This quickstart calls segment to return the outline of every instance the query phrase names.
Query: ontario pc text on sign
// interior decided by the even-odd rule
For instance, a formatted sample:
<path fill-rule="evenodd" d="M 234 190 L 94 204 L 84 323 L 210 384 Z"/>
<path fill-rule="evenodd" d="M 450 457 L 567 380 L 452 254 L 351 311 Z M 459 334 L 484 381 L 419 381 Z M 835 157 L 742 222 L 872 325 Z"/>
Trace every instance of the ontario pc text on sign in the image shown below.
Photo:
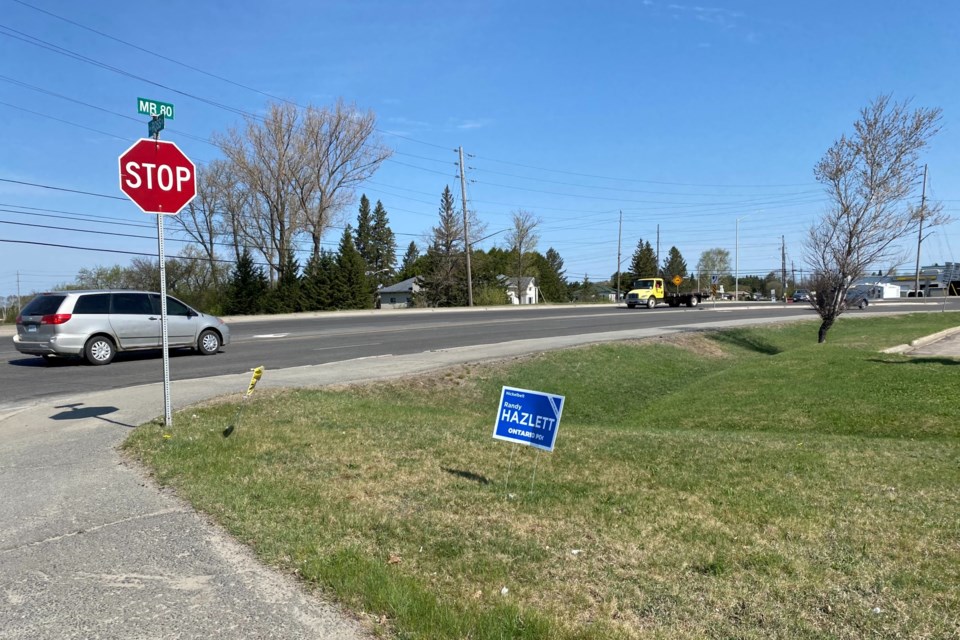
<path fill-rule="evenodd" d="M 549 451 L 553 450 L 561 418 L 564 401 L 564 396 L 504 386 L 502 389 L 493 436 L 494 438 L 531 446 Z"/>

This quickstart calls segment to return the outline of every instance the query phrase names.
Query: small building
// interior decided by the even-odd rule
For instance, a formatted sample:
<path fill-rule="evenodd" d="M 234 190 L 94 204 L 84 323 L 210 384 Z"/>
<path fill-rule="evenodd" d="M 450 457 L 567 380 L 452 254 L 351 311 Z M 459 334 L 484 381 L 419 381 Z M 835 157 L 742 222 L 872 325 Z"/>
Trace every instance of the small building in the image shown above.
<path fill-rule="evenodd" d="M 915 289 L 918 279 L 920 288 L 919 297 L 954 295 L 960 294 L 960 263 L 947 262 L 943 265 L 921 266 L 919 276 L 915 271 L 895 273 L 882 277 L 868 277 L 859 279 L 855 284 L 862 285 L 897 285 L 900 289 L 900 297 L 914 297 L 918 295 Z M 890 295 L 885 293 L 885 298 Z"/>
<path fill-rule="evenodd" d="M 517 278 L 513 277 L 512 278 L 502 277 L 501 280 L 506 287 L 508 297 L 510 304 L 538 304 L 538 292 L 535 278 L 531 277 L 526 277 L 520 278 L 520 287 L 518 296 Z"/>
<path fill-rule="evenodd" d="M 401 281 L 392 285 L 379 289 L 378 294 L 378 308 L 389 309 L 405 308 L 413 306 L 413 297 L 422 290 L 418 277 L 412 277 Z"/>
<path fill-rule="evenodd" d="M 613 302 L 617 302 L 617 290 L 611 287 L 604 285 L 595 285 L 595 294 L 598 299 Z M 626 291 L 620 291 L 621 299 L 626 297 Z"/>
<path fill-rule="evenodd" d="M 869 298 L 874 299 L 897 299 L 901 297 L 901 287 L 897 284 L 879 282 L 866 286 L 866 293 Z"/>

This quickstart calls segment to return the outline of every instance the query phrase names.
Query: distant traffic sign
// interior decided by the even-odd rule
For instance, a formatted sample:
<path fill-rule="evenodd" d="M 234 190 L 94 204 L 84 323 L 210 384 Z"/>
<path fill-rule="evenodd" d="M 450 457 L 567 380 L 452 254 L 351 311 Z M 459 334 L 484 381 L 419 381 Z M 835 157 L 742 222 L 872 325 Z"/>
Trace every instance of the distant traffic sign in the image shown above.
<path fill-rule="evenodd" d="M 196 171 L 195 166 L 174 143 L 149 139 L 141 139 L 119 156 L 120 180 L 120 189 L 145 212 L 172 215 L 176 214 L 196 196 Z"/>
<path fill-rule="evenodd" d="M 711 284 L 714 285 L 720 284 L 719 283 L 720 278 L 719 274 L 715 273 L 711 275 Z"/>
<path fill-rule="evenodd" d="M 163 116 L 168 119 L 174 119 L 174 105 L 167 103 L 144 98 L 138 98 L 138 113 L 143 115 L 154 116 Z"/>
<path fill-rule="evenodd" d="M 675 286 L 679 286 L 683 281 L 683 278 L 679 275 L 675 275 L 672 280 L 672 281 Z"/>
<path fill-rule="evenodd" d="M 535 447 L 549 451 L 553 450 L 563 408 L 564 397 L 547 393 L 503 386 L 493 437 L 499 439 Z"/>
<path fill-rule="evenodd" d="M 148 123 L 148 134 L 150 137 L 154 137 L 158 136 L 159 132 L 164 129 L 164 115 L 162 114 L 152 118 Z"/>

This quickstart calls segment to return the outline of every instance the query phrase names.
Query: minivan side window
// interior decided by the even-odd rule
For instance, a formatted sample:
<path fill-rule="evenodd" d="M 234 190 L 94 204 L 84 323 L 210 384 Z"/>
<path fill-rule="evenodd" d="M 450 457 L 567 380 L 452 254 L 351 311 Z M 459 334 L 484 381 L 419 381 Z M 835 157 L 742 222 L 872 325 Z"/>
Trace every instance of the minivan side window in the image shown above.
<path fill-rule="evenodd" d="M 187 316 L 190 314 L 190 310 L 185 304 L 175 299 L 168 296 L 167 299 L 167 309 L 168 315 Z"/>
<path fill-rule="evenodd" d="M 168 316 L 190 316 L 190 309 L 183 303 L 167 295 L 167 312 Z M 150 301 L 153 313 L 158 315 L 162 313 L 161 304 L 161 299 L 159 294 L 150 294 Z"/>
<path fill-rule="evenodd" d="M 83 295 L 79 297 L 74 306 L 73 314 L 93 314 L 104 315 L 109 313 L 110 309 L 110 294 L 93 294 L 89 295 Z"/>
<path fill-rule="evenodd" d="M 66 296 L 62 295 L 50 295 L 48 296 L 38 296 L 31 301 L 22 309 L 21 314 L 23 316 L 48 315 L 57 313 L 60 306 Z"/>
<path fill-rule="evenodd" d="M 147 294 L 141 293 L 114 293 L 112 296 L 112 314 L 119 314 L 148 315 L 153 313 Z"/>

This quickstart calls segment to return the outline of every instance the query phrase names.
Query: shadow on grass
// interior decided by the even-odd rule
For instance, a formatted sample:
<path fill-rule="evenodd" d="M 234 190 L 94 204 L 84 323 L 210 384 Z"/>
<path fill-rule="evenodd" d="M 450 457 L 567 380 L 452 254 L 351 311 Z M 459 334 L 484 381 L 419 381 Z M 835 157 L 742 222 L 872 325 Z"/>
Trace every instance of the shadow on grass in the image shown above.
<path fill-rule="evenodd" d="M 726 330 L 721 332 L 713 334 L 707 334 L 709 338 L 719 343 L 744 349 L 767 355 L 776 355 L 784 351 L 763 339 L 753 331 L 749 330 Z"/>
<path fill-rule="evenodd" d="M 490 480 L 484 476 L 472 472 L 456 469 L 441 467 L 441 470 L 449 474 L 485 485 L 490 484 Z"/>
<path fill-rule="evenodd" d="M 945 357 L 910 357 L 909 359 L 903 360 L 897 360 L 878 358 L 874 358 L 868 359 L 868 362 L 899 365 L 906 364 L 929 364 L 952 365 L 960 365 L 960 359 Z"/>

